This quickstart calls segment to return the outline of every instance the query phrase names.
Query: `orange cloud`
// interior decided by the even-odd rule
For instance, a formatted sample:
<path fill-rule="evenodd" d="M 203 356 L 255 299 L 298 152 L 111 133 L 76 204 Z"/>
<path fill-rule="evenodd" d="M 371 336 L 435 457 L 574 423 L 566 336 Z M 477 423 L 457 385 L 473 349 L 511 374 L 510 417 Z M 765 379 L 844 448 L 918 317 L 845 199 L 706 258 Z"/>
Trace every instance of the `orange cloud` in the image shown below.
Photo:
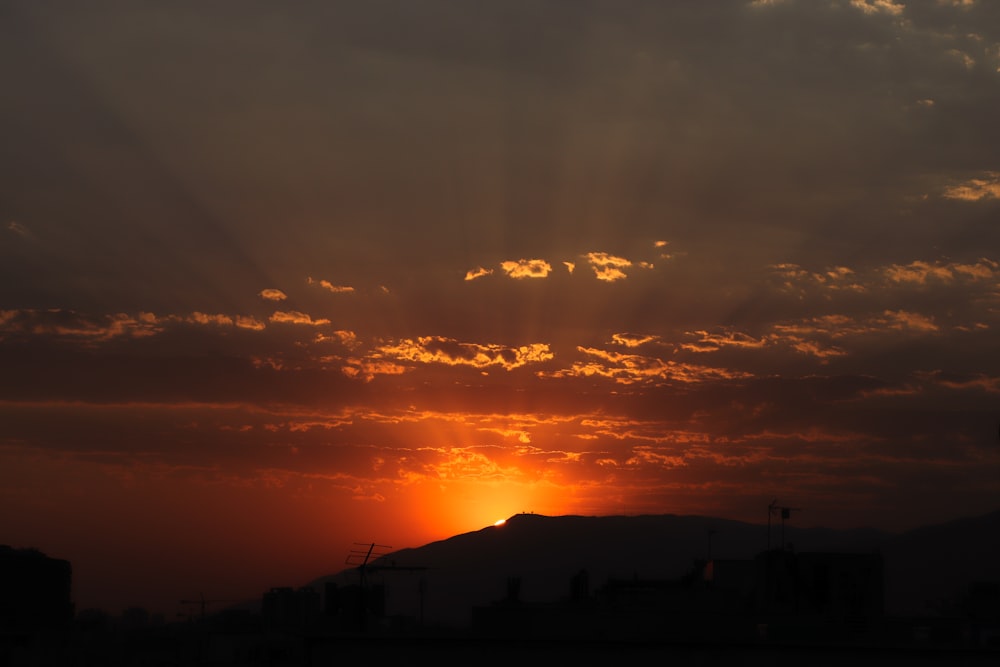
<path fill-rule="evenodd" d="M 779 263 L 768 267 L 783 279 L 783 287 L 789 290 L 800 289 L 803 285 L 820 287 L 824 289 L 860 292 L 868 291 L 865 286 L 854 279 L 855 273 L 852 269 L 842 266 L 834 267 L 821 272 L 814 272 L 806 270 L 797 264 L 789 263 Z"/>
<path fill-rule="evenodd" d="M 353 348 L 358 346 L 360 343 L 355 333 L 347 330 L 338 330 L 329 335 L 318 333 L 314 339 L 316 343 L 335 342 Z"/>
<path fill-rule="evenodd" d="M 644 335 L 624 333 L 616 333 L 612 335 L 612 342 L 630 348 L 634 348 L 652 342 L 659 340 L 659 337 L 654 335 Z"/>
<path fill-rule="evenodd" d="M 901 15 L 906 6 L 898 4 L 892 0 L 850 0 L 850 5 L 860 10 L 867 15 L 872 15 L 882 13 L 896 16 Z"/>
<path fill-rule="evenodd" d="M 269 288 L 268 289 L 264 289 L 257 295 L 266 300 L 275 301 L 281 301 L 287 299 L 287 295 L 280 290 Z"/>
<path fill-rule="evenodd" d="M 622 257 L 614 256 L 604 252 L 592 252 L 585 255 L 595 274 L 598 279 L 607 282 L 613 282 L 627 278 L 627 274 L 622 270 L 632 266 L 632 262 Z"/>
<path fill-rule="evenodd" d="M 943 196 L 950 199 L 956 199 L 964 201 L 979 201 L 985 199 L 1000 199 L 1000 172 L 987 172 L 984 178 L 975 178 L 967 180 L 963 183 L 948 187 L 944 191 Z"/>
<path fill-rule="evenodd" d="M 222 314 L 209 314 L 198 312 L 194 312 L 186 318 L 186 322 L 203 325 L 232 326 L 234 322 L 232 317 Z"/>
<path fill-rule="evenodd" d="M 496 366 L 509 370 L 529 364 L 551 360 L 553 357 L 548 344 L 536 343 L 525 346 L 514 347 L 491 344 L 463 343 L 456 340 L 438 336 L 428 336 L 415 339 L 403 339 L 394 344 L 379 347 L 376 354 L 380 356 L 421 363 L 440 363 L 453 366 L 470 366 L 483 369 Z"/>
<path fill-rule="evenodd" d="M 325 319 L 318 319 L 314 320 L 310 315 L 297 311 L 277 311 L 270 316 L 270 322 L 301 325 L 318 326 L 329 324 L 331 320 Z"/>
<path fill-rule="evenodd" d="M 883 270 L 885 274 L 893 283 L 905 283 L 926 284 L 932 279 L 944 282 L 951 282 L 961 277 L 972 280 L 990 279 L 998 276 L 1000 265 L 995 261 L 982 257 L 977 263 L 944 263 L 936 262 L 932 264 L 924 261 L 915 261 L 905 265 L 893 264 Z"/>
<path fill-rule="evenodd" d="M 575 362 L 571 368 L 548 373 L 540 373 L 540 377 L 605 377 L 619 384 L 656 383 L 674 381 L 687 383 L 726 379 L 749 378 L 751 374 L 742 372 L 663 360 L 659 358 L 613 352 L 594 348 L 578 347 L 577 350 L 594 359 L 584 362 Z"/>
<path fill-rule="evenodd" d="M 311 277 L 307 277 L 307 283 L 311 285 L 318 285 L 322 288 L 333 293 L 350 293 L 355 291 L 354 287 L 348 286 L 335 285 L 326 280 L 316 280 Z"/>
<path fill-rule="evenodd" d="M 725 347 L 754 348 L 761 348 L 767 345 L 768 341 L 766 337 L 756 338 L 742 332 L 726 330 L 719 333 L 713 333 L 703 330 L 686 333 L 690 336 L 698 336 L 698 341 L 691 343 L 685 343 L 681 345 L 682 349 L 693 352 L 713 352 Z"/>
<path fill-rule="evenodd" d="M 471 270 L 466 273 L 464 280 L 469 281 L 473 280 L 489 275 L 493 273 L 492 269 L 488 269 L 483 267 L 478 267 L 475 269 Z"/>
<path fill-rule="evenodd" d="M 515 261 L 505 261 L 500 264 L 502 270 L 509 276 L 516 279 L 529 278 L 544 278 L 548 276 L 552 269 L 551 265 L 546 261 L 539 259 L 532 259 L 528 260 L 522 259 Z"/>
<path fill-rule="evenodd" d="M 265 329 L 266 325 L 255 318 L 251 316 L 236 316 L 234 322 L 236 327 L 243 329 L 254 330 L 259 331 Z"/>
<path fill-rule="evenodd" d="M 124 313 L 102 316 L 86 316 L 71 310 L 55 309 L 42 310 L 26 309 L 0 311 L 0 324 L 6 331 L 36 335 L 47 335 L 99 342 L 121 337 L 141 338 L 156 335 L 164 330 L 163 322 L 154 313 L 140 312 L 137 316 Z"/>
<path fill-rule="evenodd" d="M 567 269 L 568 273 L 572 274 L 574 271 L 576 266 L 574 262 L 566 261 L 563 262 L 563 263 Z"/>

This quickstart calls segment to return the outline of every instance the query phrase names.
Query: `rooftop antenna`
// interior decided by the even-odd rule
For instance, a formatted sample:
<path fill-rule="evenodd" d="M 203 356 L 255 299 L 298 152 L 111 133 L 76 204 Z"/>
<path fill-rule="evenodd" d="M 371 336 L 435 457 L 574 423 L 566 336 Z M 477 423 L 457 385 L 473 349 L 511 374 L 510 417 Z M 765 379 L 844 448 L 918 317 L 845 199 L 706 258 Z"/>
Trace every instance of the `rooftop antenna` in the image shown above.
<path fill-rule="evenodd" d="M 366 581 L 366 572 L 370 561 L 384 556 L 391 547 L 386 545 L 379 545 L 375 543 L 359 543 L 355 542 L 355 547 L 364 547 L 351 549 L 345 560 L 345 564 L 355 566 L 359 573 L 360 582 L 363 588 Z"/>
<path fill-rule="evenodd" d="M 785 549 L 785 535 L 784 530 L 785 520 L 789 519 L 792 511 L 801 511 L 801 508 L 787 507 L 778 505 L 778 500 L 774 499 L 768 506 L 768 545 L 767 550 L 770 551 L 771 547 L 771 516 L 780 515 L 781 521 L 781 540 L 782 548 Z"/>

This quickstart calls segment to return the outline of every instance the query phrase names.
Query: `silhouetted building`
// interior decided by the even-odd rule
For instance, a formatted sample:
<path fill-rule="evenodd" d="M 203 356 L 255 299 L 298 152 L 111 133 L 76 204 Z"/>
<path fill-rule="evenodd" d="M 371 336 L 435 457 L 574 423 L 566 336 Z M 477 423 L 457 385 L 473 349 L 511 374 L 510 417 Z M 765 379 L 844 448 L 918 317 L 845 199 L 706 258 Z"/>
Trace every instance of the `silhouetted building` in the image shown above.
<path fill-rule="evenodd" d="M 7 634 L 30 633 L 68 630 L 72 624 L 74 613 L 72 598 L 72 572 L 70 563 L 65 560 L 51 558 L 34 549 L 15 549 L 3 544 L 0 548 L 0 632 Z"/>
<path fill-rule="evenodd" d="M 305 629 L 319 618 L 321 610 L 321 602 L 319 593 L 314 588 L 306 587 L 295 589 L 288 587 L 276 587 L 264 594 L 262 599 L 261 614 L 265 624 L 272 627 Z"/>
<path fill-rule="evenodd" d="M 323 614 L 329 618 L 334 619 L 338 628 L 342 630 L 365 632 L 375 624 L 380 623 L 385 616 L 386 610 L 384 585 L 360 585 L 338 586 L 332 582 L 326 584 L 324 593 Z"/>
<path fill-rule="evenodd" d="M 881 616 L 884 611 L 883 563 L 880 554 L 836 553 L 796 553 L 792 551 L 772 550 L 758 555 L 755 560 L 757 571 L 756 601 L 758 610 L 766 613 L 810 615 L 821 617 L 831 622 L 862 623 Z"/>

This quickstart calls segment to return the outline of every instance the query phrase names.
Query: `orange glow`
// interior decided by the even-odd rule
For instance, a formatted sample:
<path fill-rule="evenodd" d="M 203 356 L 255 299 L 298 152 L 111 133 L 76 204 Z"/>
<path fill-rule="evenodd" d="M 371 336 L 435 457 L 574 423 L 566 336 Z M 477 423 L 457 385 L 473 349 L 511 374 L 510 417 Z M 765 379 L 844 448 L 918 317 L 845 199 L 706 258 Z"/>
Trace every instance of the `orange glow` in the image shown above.
<path fill-rule="evenodd" d="M 498 526 L 498 527 L 503 525 L 506 523 L 506 519 L 500 519 L 495 522 L 494 521 L 494 526 Z"/>

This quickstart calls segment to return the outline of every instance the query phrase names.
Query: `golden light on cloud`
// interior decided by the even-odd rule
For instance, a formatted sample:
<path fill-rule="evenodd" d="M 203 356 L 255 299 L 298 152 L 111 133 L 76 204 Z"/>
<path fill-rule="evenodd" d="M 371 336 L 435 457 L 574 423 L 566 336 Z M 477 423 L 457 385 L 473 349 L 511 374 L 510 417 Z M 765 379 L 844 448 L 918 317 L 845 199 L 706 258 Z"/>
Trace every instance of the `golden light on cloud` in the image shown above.
<path fill-rule="evenodd" d="M 258 294 L 263 299 L 271 301 L 281 301 L 287 299 L 287 295 L 279 289 L 268 288 L 260 291 Z"/>
<path fill-rule="evenodd" d="M 572 274 L 574 271 L 576 266 L 574 262 L 566 261 L 563 262 L 566 268 L 568 273 Z"/>
<path fill-rule="evenodd" d="M 490 275 L 494 272 L 490 269 L 483 267 L 477 267 L 476 269 L 470 270 L 466 273 L 464 280 L 466 281 L 470 281 L 486 276 Z"/>
<path fill-rule="evenodd" d="M 522 259 L 515 261 L 505 261 L 500 264 L 501 269 L 509 276 L 516 279 L 531 278 L 544 278 L 548 276 L 552 269 L 551 265 L 546 261 L 541 259 Z"/>
<path fill-rule="evenodd" d="M 624 258 L 616 256 L 603 252 L 592 252 L 585 255 L 593 270 L 597 278 L 602 281 L 613 282 L 624 279 L 628 276 L 623 269 L 627 268 L 632 266 L 632 262 Z"/>
<path fill-rule="evenodd" d="M 194 312 L 185 320 L 191 323 L 203 325 L 233 326 L 234 322 L 232 317 L 222 314 L 209 314 L 198 312 Z"/>
<path fill-rule="evenodd" d="M 902 14 L 905 6 L 897 3 L 892 0 L 850 0 L 850 4 L 864 13 L 868 15 L 883 13 L 895 16 Z"/>
<path fill-rule="evenodd" d="M 411 362 L 428 363 L 437 363 L 455 366 L 469 366 L 477 368 L 485 368 L 497 366 L 510 370 L 529 364 L 551 360 L 553 356 L 548 344 L 538 343 L 515 347 L 492 344 L 464 343 L 453 339 L 437 336 L 427 336 L 414 339 L 405 339 L 378 348 L 377 355 Z"/>
<path fill-rule="evenodd" d="M 886 275 L 893 283 L 914 283 L 922 285 L 933 279 L 945 282 L 949 282 L 961 277 L 974 280 L 992 278 L 998 275 L 999 263 L 985 258 L 981 258 L 977 263 L 931 263 L 923 261 L 915 261 L 906 265 L 892 264 L 884 270 Z"/>
<path fill-rule="evenodd" d="M 330 324 L 330 319 L 314 319 L 308 314 L 297 311 L 277 311 L 270 316 L 270 322 L 278 323 L 313 326 L 318 326 Z"/>
<path fill-rule="evenodd" d="M 977 201 L 985 199 L 1000 199 L 1000 172 L 987 172 L 983 178 L 974 178 L 945 189 L 943 194 L 945 198 L 967 201 Z"/>
<path fill-rule="evenodd" d="M 579 351 L 591 358 L 589 361 L 575 362 L 570 368 L 540 375 L 544 377 L 603 377 L 624 385 L 643 383 L 657 384 L 670 381 L 689 383 L 718 380 L 749 378 L 752 374 L 744 372 L 665 360 L 655 357 L 613 352 L 596 348 L 578 347 Z"/>
<path fill-rule="evenodd" d="M 260 331 L 266 328 L 266 325 L 255 318 L 251 316 L 239 316 L 239 315 L 234 318 L 234 323 L 237 328 Z"/>
<path fill-rule="evenodd" d="M 653 335 L 643 335 L 627 333 L 616 333 L 612 335 L 612 343 L 631 348 L 635 348 L 651 342 L 659 341 L 659 336 Z"/>
<path fill-rule="evenodd" d="M 355 291 L 354 287 L 350 286 L 336 285 L 327 280 L 318 280 L 308 277 L 306 282 L 311 285 L 317 285 L 324 289 L 333 293 L 350 293 Z"/>

